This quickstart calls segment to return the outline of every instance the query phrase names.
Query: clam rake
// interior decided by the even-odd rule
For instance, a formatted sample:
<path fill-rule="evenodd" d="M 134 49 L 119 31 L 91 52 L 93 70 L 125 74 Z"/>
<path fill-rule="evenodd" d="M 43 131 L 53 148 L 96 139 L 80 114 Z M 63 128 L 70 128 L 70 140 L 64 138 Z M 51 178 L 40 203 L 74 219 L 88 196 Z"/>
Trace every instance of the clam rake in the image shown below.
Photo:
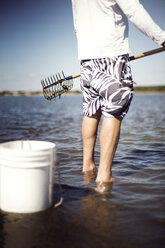
<path fill-rule="evenodd" d="M 41 81 L 41 85 L 42 83 L 44 97 L 48 100 L 50 100 L 55 99 L 58 95 L 59 97 L 63 94 L 68 91 L 72 89 L 73 85 L 73 79 L 77 77 L 80 77 L 80 74 L 70 76 L 66 77 L 65 76 L 63 72 L 61 77 L 60 73 L 54 75 L 47 78 L 48 79 L 42 80 Z"/>
<path fill-rule="evenodd" d="M 80 77 L 81 74 L 72 75 L 72 76 L 65 77 L 63 71 L 61 76 L 59 73 L 49 77 L 47 79 L 41 80 L 41 82 L 43 89 L 43 94 L 45 98 L 45 99 L 50 100 L 54 99 L 58 96 L 61 97 L 61 95 L 68 91 L 72 89 L 73 85 L 73 79 Z M 140 58 L 155 54 L 161 52 L 165 51 L 165 47 L 161 47 L 163 48 L 160 48 L 148 51 L 137 55 L 131 56 L 129 57 L 130 61 Z"/>

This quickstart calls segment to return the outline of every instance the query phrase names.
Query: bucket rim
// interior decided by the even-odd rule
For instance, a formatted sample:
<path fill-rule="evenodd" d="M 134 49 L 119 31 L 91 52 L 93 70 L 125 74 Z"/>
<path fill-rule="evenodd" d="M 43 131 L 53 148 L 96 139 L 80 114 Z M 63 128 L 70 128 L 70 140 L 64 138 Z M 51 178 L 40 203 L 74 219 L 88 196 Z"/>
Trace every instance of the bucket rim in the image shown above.
<path fill-rule="evenodd" d="M 51 149 L 55 149 L 56 145 L 55 143 L 47 141 L 39 140 L 14 140 L 10 141 L 7 141 L 0 143 L 0 154 L 4 152 L 10 151 L 12 154 L 16 152 L 17 151 L 22 154 L 27 153 L 25 154 L 30 153 L 37 153 L 41 151 L 45 151 L 46 152 L 50 150 Z M 33 144 L 33 146 L 36 142 L 36 144 L 39 143 L 50 145 L 47 147 L 42 147 L 41 149 L 41 147 L 37 149 L 36 147 L 34 150 L 34 148 L 30 150 L 25 150 L 14 147 L 7 147 L 8 144 L 15 144 L 13 143 L 21 145 L 22 142 L 22 145 L 28 144 L 29 146 Z"/>

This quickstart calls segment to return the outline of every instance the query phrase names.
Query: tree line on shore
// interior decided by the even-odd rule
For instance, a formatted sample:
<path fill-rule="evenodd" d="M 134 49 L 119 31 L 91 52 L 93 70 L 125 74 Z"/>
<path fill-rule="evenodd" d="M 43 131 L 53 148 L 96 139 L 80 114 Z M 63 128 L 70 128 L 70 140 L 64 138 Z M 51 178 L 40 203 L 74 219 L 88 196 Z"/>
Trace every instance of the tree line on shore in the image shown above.
<path fill-rule="evenodd" d="M 165 93 L 165 85 L 163 86 L 135 86 L 135 90 L 134 88 L 135 93 Z M 28 91 L 30 92 L 24 91 L 14 91 L 16 92 L 8 91 L 1 91 L 0 94 L 0 96 L 9 95 L 16 95 L 14 96 L 21 95 L 30 96 L 37 95 L 41 95 L 44 93 L 41 91 Z M 79 94 L 82 92 L 78 90 L 75 91 L 68 91 L 69 94 Z"/>

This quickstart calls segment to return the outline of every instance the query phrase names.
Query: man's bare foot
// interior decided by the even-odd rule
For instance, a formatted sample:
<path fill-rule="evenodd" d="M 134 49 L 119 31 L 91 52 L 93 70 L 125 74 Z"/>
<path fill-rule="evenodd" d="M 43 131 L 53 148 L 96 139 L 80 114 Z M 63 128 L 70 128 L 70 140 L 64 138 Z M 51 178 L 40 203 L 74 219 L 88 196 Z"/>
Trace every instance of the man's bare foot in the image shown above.
<path fill-rule="evenodd" d="M 112 178 L 108 181 L 104 181 L 104 182 L 96 180 L 96 187 L 95 191 L 99 192 L 100 193 L 105 193 L 103 194 L 108 193 L 109 193 L 112 187 L 112 183 L 113 183 L 115 179 L 113 178 Z"/>
<path fill-rule="evenodd" d="M 111 183 L 116 180 L 114 179 L 116 178 L 110 177 L 106 177 L 108 178 L 102 177 L 104 178 L 97 176 L 96 181 L 96 183 Z"/>
<path fill-rule="evenodd" d="M 91 170 L 83 172 L 84 176 L 83 174 L 83 178 L 86 185 L 87 183 L 87 185 L 95 181 L 96 179 L 96 168 L 92 169 L 94 170 Z"/>
<path fill-rule="evenodd" d="M 114 181 L 114 178 L 112 177 L 112 173 L 110 169 L 108 168 L 103 170 L 102 168 L 101 170 L 99 166 L 96 180 L 96 182 L 100 182 L 105 183 L 103 182 L 107 183 L 106 182 L 110 183 Z"/>

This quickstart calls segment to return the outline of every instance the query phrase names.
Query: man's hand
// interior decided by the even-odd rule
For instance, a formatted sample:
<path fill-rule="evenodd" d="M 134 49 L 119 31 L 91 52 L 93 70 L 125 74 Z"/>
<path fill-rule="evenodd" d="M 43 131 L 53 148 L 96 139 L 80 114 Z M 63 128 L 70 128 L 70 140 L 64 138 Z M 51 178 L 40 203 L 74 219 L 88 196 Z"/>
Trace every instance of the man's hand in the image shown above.
<path fill-rule="evenodd" d="M 165 40 L 161 45 L 165 47 Z"/>

